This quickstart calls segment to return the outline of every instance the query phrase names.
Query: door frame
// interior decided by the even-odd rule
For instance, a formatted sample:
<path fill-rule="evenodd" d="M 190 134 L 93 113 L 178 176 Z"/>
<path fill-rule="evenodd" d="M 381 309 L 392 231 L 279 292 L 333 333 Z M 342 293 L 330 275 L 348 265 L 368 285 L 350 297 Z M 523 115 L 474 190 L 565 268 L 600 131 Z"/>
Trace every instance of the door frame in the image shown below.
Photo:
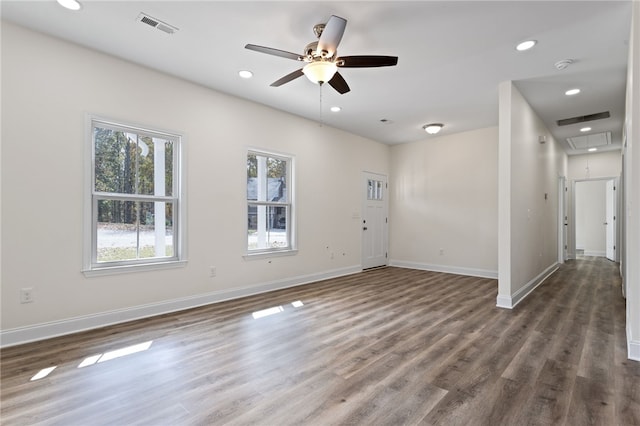
<path fill-rule="evenodd" d="M 570 235 L 571 245 L 574 251 L 576 251 L 576 228 L 575 224 L 576 216 L 576 184 L 580 182 L 595 181 L 608 181 L 612 180 L 615 182 L 616 190 L 614 193 L 614 202 L 617 208 L 619 202 L 618 195 L 619 178 L 616 176 L 605 176 L 601 177 L 580 179 L 575 179 L 571 181 L 571 185 L 572 189 L 571 193 L 570 226 L 571 230 Z M 616 262 L 619 261 L 617 242 L 619 234 L 618 223 L 620 222 L 616 219 L 613 232 L 616 240 Z M 604 202 L 606 202 L 605 198 Z"/>

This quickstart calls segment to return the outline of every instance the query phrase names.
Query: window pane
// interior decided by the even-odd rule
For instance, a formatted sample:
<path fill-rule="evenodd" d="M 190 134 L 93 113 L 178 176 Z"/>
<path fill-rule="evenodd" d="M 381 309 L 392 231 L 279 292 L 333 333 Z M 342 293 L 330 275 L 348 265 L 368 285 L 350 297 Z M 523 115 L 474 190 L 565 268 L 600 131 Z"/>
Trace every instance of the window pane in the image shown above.
<path fill-rule="evenodd" d="M 267 158 L 267 201 L 276 201 L 285 202 L 287 201 L 286 180 L 287 162 L 284 160 L 272 158 Z"/>
<path fill-rule="evenodd" d="M 94 130 L 95 156 L 95 191 L 100 192 L 107 192 L 131 194 L 135 192 L 135 172 L 136 154 L 135 145 L 131 144 L 125 134 L 125 133 L 97 127 Z"/>
<path fill-rule="evenodd" d="M 173 208 L 172 203 L 160 202 L 139 202 L 140 210 L 139 258 L 150 258 L 169 257 L 173 256 L 174 248 L 172 217 Z"/>
<path fill-rule="evenodd" d="M 248 250 L 257 250 L 275 248 L 287 248 L 289 244 L 288 240 L 287 207 L 252 205 L 250 204 L 248 210 Z"/>
<path fill-rule="evenodd" d="M 137 259 L 138 236 L 137 213 L 136 202 L 130 201 L 104 200 L 98 200 L 98 207 L 97 240 L 97 262 L 103 262 L 129 260 Z"/>
<path fill-rule="evenodd" d="M 137 182 L 138 188 L 137 193 L 147 195 L 168 196 L 172 196 L 173 150 L 173 142 L 162 138 L 142 136 L 128 134 L 132 138 L 137 137 L 138 155 L 137 159 L 138 163 Z"/>
<path fill-rule="evenodd" d="M 173 257 L 174 253 L 173 222 L 173 203 L 157 202 L 143 202 L 108 200 L 98 200 L 97 248 L 97 262 L 104 262 L 132 260 L 143 258 Z"/>
<path fill-rule="evenodd" d="M 173 142 L 162 138 L 143 136 L 134 133 L 118 131 L 96 127 L 94 131 L 95 155 L 95 191 L 100 192 L 168 196 L 172 196 L 173 152 Z"/>
<path fill-rule="evenodd" d="M 247 157 L 247 200 L 252 201 L 288 202 L 287 183 L 287 161 L 285 160 L 250 153 Z"/>

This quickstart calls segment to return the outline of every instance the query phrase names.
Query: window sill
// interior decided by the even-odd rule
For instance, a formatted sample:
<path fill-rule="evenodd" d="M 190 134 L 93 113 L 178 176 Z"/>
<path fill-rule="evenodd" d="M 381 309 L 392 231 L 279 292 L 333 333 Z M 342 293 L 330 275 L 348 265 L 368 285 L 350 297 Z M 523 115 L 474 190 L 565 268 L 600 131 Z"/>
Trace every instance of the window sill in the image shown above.
<path fill-rule="evenodd" d="M 286 250 L 282 250 L 263 252 L 251 253 L 247 253 L 242 257 L 246 260 L 255 260 L 268 258 L 297 255 L 298 251 L 297 249 L 290 249 Z"/>
<path fill-rule="evenodd" d="M 120 274 L 149 271 L 171 269 L 185 267 L 187 263 L 186 259 L 178 261 L 162 262 L 154 263 L 150 263 L 135 265 L 100 267 L 92 269 L 87 269 L 82 271 L 86 278 L 101 276 Z"/>

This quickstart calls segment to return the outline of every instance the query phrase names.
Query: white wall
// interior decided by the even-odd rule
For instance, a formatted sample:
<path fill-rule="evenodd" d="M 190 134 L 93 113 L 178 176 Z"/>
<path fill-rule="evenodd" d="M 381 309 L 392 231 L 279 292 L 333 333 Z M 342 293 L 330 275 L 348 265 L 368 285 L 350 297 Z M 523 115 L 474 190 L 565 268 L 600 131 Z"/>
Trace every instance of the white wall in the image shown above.
<path fill-rule="evenodd" d="M 606 177 L 618 177 L 621 172 L 621 152 L 620 150 L 597 153 L 574 155 L 568 157 L 568 178 L 571 180 L 577 180 L 594 179 Z"/>
<path fill-rule="evenodd" d="M 567 157 L 542 122 L 511 81 L 500 83 L 499 90 L 499 282 L 497 306 L 511 308 L 538 285 L 557 267 L 558 205 L 558 178 L 567 174 Z M 539 136 L 545 136 L 547 143 L 539 144 Z"/>
<path fill-rule="evenodd" d="M 629 51 L 625 125 L 626 143 L 623 148 L 624 160 L 624 193 L 625 207 L 623 253 L 622 261 L 624 278 L 626 287 L 627 307 L 627 333 L 629 358 L 640 361 L 640 261 L 640 201 L 640 123 L 639 119 L 640 113 L 640 2 L 634 1 L 633 5 L 632 20 L 632 28 L 629 40 Z"/>
<path fill-rule="evenodd" d="M 455 134 L 430 138 L 420 142 L 396 145 L 391 148 L 391 175 L 390 179 L 391 197 L 390 253 L 393 265 L 497 278 L 497 127 Z"/>
<path fill-rule="evenodd" d="M 584 251 L 584 255 L 591 256 L 605 256 L 606 252 L 606 230 L 604 224 L 606 221 L 606 180 L 590 180 L 584 181 L 576 182 L 575 191 L 575 209 L 576 239 L 576 249 Z"/>
<path fill-rule="evenodd" d="M 360 270 L 360 223 L 353 215 L 361 209 L 362 170 L 388 174 L 389 150 L 387 146 L 253 103 L 241 100 L 90 50 L 2 22 L 2 327 L 4 344 L 55 334 L 164 311 Z M 85 112 L 186 133 L 188 213 L 188 266 L 179 269 L 87 278 L 81 273 L 83 253 L 83 206 L 84 128 Z M 246 153 L 247 145 L 295 155 L 299 227 L 298 255 L 250 261 L 243 260 L 245 233 Z M 27 286 L 35 289 L 35 303 L 19 304 L 19 289 Z M 209 266 L 217 266 L 217 278 L 208 278 Z M 330 259 L 326 246 L 343 254 Z"/>

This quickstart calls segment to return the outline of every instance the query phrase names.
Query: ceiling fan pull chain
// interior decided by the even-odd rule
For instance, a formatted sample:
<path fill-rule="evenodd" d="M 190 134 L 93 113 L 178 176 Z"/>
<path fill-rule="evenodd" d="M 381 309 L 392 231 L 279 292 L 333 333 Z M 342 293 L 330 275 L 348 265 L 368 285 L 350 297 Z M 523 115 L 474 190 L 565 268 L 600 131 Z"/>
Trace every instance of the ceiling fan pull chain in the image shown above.
<path fill-rule="evenodd" d="M 324 126 L 323 125 L 323 118 L 322 99 L 322 87 L 323 85 L 321 81 L 319 84 L 319 106 L 320 110 L 319 111 L 320 123 L 320 127 Z"/>

